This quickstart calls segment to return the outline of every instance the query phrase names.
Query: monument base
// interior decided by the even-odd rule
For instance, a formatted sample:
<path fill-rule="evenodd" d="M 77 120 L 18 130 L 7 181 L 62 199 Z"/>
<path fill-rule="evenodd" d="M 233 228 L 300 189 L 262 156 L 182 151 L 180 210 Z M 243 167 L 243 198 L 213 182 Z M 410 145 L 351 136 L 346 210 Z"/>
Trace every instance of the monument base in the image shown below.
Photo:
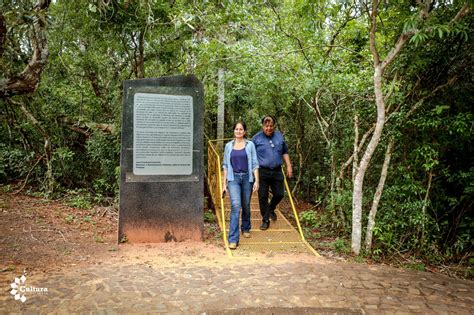
<path fill-rule="evenodd" d="M 171 226 L 159 228 L 160 227 L 145 227 L 142 225 L 135 226 L 131 225 L 125 225 L 123 228 L 124 235 L 126 235 L 126 239 L 120 240 L 135 243 L 155 243 L 188 241 L 202 241 L 202 232 L 196 227 L 189 226 L 180 228 Z"/>

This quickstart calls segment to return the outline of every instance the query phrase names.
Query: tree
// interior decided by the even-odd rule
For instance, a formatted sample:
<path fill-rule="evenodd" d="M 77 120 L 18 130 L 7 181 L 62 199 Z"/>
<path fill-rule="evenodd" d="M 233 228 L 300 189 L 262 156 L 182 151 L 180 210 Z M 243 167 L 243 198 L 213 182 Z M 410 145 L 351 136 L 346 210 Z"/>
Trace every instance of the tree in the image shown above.
<path fill-rule="evenodd" d="M 40 0 L 30 10 L 26 9 L 24 13 L 27 17 L 31 13 L 30 19 L 25 19 L 24 23 L 10 27 L 11 32 L 8 32 L 9 28 L 4 16 L 0 11 L 0 57 L 9 59 L 10 58 L 15 59 L 16 56 L 12 56 L 10 52 L 16 53 L 23 52 L 22 45 L 26 42 L 30 45 L 26 51 L 29 56 L 29 61 L 19 74 L 15 68 L 9 68 L 9 64 L 2 63 L 3 72 L 8 76 L 0 79 L 0 97 L 9 105 L 20 109 L 31 123 L 40 133 L 43 137 L 44 145 L 44 153 L 43 157 L 46 162 L 47 168 L 47 190 L 50 194 L 53 189 L 53 183 L 51 161 L 51 143 L 50 136 L 46 130 L 42 127 L 38 120 L 27 107 L 23 101 L 16 101 L 11 98 L 17 95 L 25 95 L 33 93 L 37 90 L 44 67 L 45 68 L 49 55 L 48 42 L 46 33 L 47 23 L 47 12 L 50 4 L 50 0 Z M 7 42 L 11 47 L 4 47 Z M 13 31 L 16 28 L 18 32 Z"/>
<path fill-rule="evenodd" d="M 432 1 L 428 0 L 423 2 L 419 1 L 419 21 L 415 24 L 407 25 L 404 31 L 398 38 L 395 44 L 382 61 L 380 56 L 376 38 L 377 30 L 377 21 L 379 14 L 379 1 L 372 1 L 372 6 L 370 14 L 370 48 L 374 61 L 374 74 L 373 78 L 374 86 L 375 102 L 377 110 L 377 118 L 374 131 L 357 168 L 353 188 L 352 244 L 351 242 L 352 251 L 356 254 L 360 254 L 362 231 L 362 205 L 364 178 L 367 168 L 380 140 L 386 120 L 385 114 L 386 114 L 385 98 L 383 90 L 383 76 L 384 72 L 387 68 L 399 54 L 401 50 L 411 37 L 420 31 L 424 21 L 429 17 L 432 6 Z M 465 3 L 454 19 L 458 20 L 468 12 L 468 5 Z M 382 178 L 380 182 L 380 187 L 375 194 L 381 194 L 383 187 L 386 170 L 382 174 Z M 389 154 L 393 144 L 388 146 L 386 159 L 387 165 L 390 158 Z M 378 201 L 375 200 L 372 218 L 374 218 Z M 369 221 L 369 233 L 372 233 L 373 222 Z"/>

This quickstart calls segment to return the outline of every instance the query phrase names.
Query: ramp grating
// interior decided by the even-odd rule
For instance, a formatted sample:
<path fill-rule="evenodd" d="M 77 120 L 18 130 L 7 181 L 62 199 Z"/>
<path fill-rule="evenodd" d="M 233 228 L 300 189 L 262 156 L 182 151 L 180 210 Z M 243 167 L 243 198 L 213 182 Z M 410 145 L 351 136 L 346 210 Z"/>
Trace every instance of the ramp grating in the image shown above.
<path fill-rule="evenodd" d="M 276 212 L 277 216 L 277 221 L 270 221 L 270 228 L 264 231 L 258 229 L 262 222 L 262 218 L 258 203 L 258 194 L 253 194 L 251 204 L 251 225 L 250 238 L 246 238 L 241 235 L 238 248 L 231 253 L 236 256 L 248 256 L 252 253 L 258 253 L 267 254 L 279 252 L 280 253 L 302 253 L 313 254 L 313 252 L 307 243 L 302 240 L 298 232 L 277 208 Z M 224 202 L 226 225 L 226 233 L 229 234 L 230 219 L 230 201 L 228 195 Z"/>

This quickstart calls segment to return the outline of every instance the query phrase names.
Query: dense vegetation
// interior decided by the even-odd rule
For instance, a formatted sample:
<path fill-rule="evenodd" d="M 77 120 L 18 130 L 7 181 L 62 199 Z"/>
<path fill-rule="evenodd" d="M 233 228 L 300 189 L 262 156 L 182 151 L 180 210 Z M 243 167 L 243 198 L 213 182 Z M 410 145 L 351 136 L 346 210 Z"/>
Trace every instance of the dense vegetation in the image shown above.
<path fill-rule="evenodd" d="M 473 131 L 473 26 L 472 1 L 297 1 L 184 1 L 128 0 L 61 1 L 5 0 L 0 3 L 0 181 L 15 190 L 30 189 L 49 197 L 80 191 L 92 202 L 101 202 L 117 197 L 123 80 L 179 74 L 195 74 L 205 85 L 205 139 L 215 139 L 217 124 L 217 69 L 225 69 L 225 104 L 226 134 L 231 135 L 230 125 L 237 119 L 245 119 L 251 134 L 259 130 L 259 118 L 266 113 L 274 114 L 289 143 L 296 177 L 290 182 L 297 199 L 313 203 L 319 211 L 303 213 L 303 220 L 309 227 L 331 232 L 346 240 L 350 237 L 357 180 L 361 183 L 362 226 L 366 225 L 371 211 L 374 223 L 370 230 L 362 229 L 362 234 L 374 235 L 362 250 L 376 258 L 395 253 L 407 253 L 433 264 L 474 261 L 473 246 L 474 216 L 472 208 L 474 198 Z M 378 64 L 383 66 L 379 85 L 373 83 Z M 366 161 L 368 166 L 362 178 L 359 167 Z M 365 161 L 366 154 L 373 145 L 373 154 Z M 385 116 L 383 127 L 379 124 L 382 111 Z"/>

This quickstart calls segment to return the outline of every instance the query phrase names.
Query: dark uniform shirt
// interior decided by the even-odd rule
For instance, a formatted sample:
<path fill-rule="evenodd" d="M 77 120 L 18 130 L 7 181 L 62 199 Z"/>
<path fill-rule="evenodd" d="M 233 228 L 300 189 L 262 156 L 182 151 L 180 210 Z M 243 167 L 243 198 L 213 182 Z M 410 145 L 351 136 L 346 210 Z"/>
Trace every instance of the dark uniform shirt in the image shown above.
<path fill-rule="evenodd" d="M 288 153 L 288 148 L 284 139 L 283 135 L 278 131 L 274 131 L 271 137 L 268 137 L 262 130 L 254 136 L 252 140 L 255 145 L 259 164 L 260 168 L 265 168 L 272 169 L 279 168 L 283 163 L 282 155 Z"/>

